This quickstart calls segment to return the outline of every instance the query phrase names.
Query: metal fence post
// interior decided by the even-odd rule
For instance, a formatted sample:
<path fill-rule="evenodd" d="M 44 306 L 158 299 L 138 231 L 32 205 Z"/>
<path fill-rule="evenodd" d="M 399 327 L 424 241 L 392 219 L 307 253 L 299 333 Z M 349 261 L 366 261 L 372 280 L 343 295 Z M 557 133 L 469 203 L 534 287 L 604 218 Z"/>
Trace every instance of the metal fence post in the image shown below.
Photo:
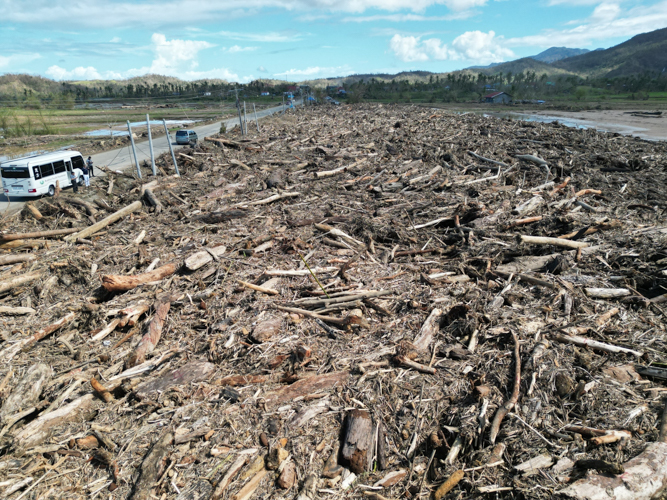
<path fill-rule="evenodd" d="M 146 114 L 146 119 L 148 135 L 148 139 L 151 159 L 151 165 L 153 177 L 157 175 L 153 149 L 151 129 L 150 123 L 149 116 L 150 115 Z"/>
<path fill-rule="evenodd" d="M 253 108 L 255 116 L 257 130 L 259 134 L 260 131 L 259 128 L 257 115 L 255 103 L 253 103 Z"/>
<path fill-rule="evenodd" d="M 177 175 L 180 176 L 180 173 L 177 164 L 171 141 L 165 118 L 164 120 L 163 118 L 163 123 L 165 130 L 167 141 L 172 158 L 174 164 L 175 170 Z"/>
<path fill-rule="evenodd" d="M 142 176 L 140 168 L 138 161 L 133 135 L 131 127 L 130 122 L 131 121 L 127 120 L 127 125 L 133 153 L 135 161 L 137 172 L 137 174 L 140 180 Z"/>

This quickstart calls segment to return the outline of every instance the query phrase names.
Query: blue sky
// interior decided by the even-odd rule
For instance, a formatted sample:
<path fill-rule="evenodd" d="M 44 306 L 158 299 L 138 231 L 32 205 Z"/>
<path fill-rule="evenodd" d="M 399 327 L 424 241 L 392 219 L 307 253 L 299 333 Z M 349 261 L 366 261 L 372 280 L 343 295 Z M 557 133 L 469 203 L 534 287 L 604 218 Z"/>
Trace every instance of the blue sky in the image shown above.
<path fill-rule="evenodd" d="M 667 27 L 667 0 L 280 0 L 0 0 L 0 73 L 28 73 L 58 80 L 119 79 L 153 73 L 174 76 L 188 80 L 216 77 L 244 83 L 261 77 L 296 81 L 361 73 L 393 73 L 414 69 L 442 72 L 534 55 L 551 46 L 586 48 L 610 47 L 637 34 Z"/>

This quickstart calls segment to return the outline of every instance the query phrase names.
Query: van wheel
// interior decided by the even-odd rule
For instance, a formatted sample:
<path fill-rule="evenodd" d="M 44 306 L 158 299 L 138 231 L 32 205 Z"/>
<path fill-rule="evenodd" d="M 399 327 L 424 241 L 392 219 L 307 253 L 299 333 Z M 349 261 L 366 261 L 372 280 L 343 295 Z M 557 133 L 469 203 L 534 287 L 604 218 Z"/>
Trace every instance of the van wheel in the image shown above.
<path fill-rule="evenodd" d="M 52 184 L 48 189 L 48 194 L 51 198 L 52 197 L 55 195 L 55 188 Z"/>
<path fill-rule="evenodd" d="M 83 186 L 84 185 L 84 181 L 83 177 L 79 177 L 77 181 L 77 185 L 79 186 Z"/>

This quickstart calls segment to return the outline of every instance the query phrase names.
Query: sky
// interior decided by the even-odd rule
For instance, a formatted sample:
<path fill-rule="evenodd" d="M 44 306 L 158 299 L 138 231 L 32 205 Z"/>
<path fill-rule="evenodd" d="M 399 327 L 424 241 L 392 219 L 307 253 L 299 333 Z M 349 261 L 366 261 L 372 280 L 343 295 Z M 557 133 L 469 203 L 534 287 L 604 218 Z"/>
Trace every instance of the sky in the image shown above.
<path fill-rule="evenodd" d="M 531 56 L 553 46 L 594 49 L 611 47 L 637 34 L 667 27 L 667 0 L 251 0 L 0 0 L 0 74 L 25 73 L 60 80 L 123 79 L 150 73 L 177 77 L 186 80 L 218 78 L 243 83 L 262 78 L 296 81 L 370 73 L 394 73 L 413 70 L 444 72 Z"/>

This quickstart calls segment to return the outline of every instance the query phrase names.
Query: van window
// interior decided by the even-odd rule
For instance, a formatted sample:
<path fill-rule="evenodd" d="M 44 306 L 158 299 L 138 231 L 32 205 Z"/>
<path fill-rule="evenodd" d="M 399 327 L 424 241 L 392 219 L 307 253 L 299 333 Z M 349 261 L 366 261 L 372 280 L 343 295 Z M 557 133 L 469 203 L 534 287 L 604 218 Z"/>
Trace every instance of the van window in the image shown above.
<path fill-rule="evenodd" d="M 33 168 L 34 179 L 38 180 L 39 179 L 41 178 L 41 174 L 39 166 L 35 166 L 31 167 Z"/>
<path fill-rule="evenodd" d="M 65 162 L 62 160 L 60 160 L 53 163 L 54 170 L 56 174 L 65 172 L 66 170 L 65 166 Z"/>
<path fill-rule="evenodd" d="M 47 177 L 55 174 L 54 173 L 53 167 L 51 163 L 47 163 L 47 164 L 40 165 L 40 169 L 41 171 L 42 177 Z"/>
<path fill-rule="evenodd" d="M 1 176 L 7 179 L 12 178 L 16 179 L 25 178 L 31 178 L 28 170 L 26 167 L 8 166 L 1 169 Z"/>
<path fill-rule="evenodd" d="M 74 156 L 76 157 L 72 157 L 72 163 L 74 168 L 82 169 L 84 164 L 84 161 L 82 156 Z"/>

